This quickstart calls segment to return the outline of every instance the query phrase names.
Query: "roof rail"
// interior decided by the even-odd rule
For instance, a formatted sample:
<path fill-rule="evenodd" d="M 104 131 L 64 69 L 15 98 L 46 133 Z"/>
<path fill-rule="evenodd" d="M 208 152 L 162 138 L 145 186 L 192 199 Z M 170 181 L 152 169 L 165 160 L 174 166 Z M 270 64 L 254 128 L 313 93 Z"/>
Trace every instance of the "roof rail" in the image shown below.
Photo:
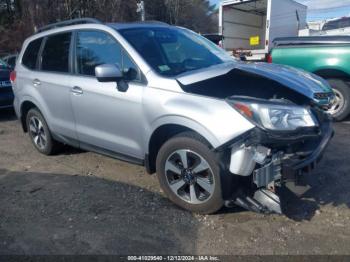
<path fill-rule="evenodd" d="M 165 25 L 169 25 L 168 23 L 156 20 L 148 20 L 144 21 L 137 21 L 132 23 L 139 24 L 156 24 Z"/>
<path fill-rule="evenodd" d="M 154 20 L 145 20 L 147 21 L 142 21 L 139 23 L 148 24 L 155 24 L 166 25 L 170 25 L 167 23 L 162 21 Z"/>
<path fill-rule="evenodd" d="M 79 18 L 77 19 L 67 20 L 51 24 L 45 26 L 38 29 L 36 32 L 37 33 L 43 32 L 52 29 L 67 26 L 71 25 L 84 24 L 92 23 L 95 24 L 102 24 L 102 22 L 96 19 L 92 18 Z"/>

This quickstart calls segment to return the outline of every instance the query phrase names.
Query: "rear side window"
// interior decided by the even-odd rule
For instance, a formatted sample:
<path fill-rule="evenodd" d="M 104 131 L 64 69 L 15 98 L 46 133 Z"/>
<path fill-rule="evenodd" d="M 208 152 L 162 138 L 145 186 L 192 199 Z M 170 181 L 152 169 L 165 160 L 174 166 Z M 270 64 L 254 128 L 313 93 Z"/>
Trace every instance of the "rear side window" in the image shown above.
<path fill-rule="evenodd" d="M 30 69 L 35 69 L 36 67 L 37 57 L 41 46 L 42 40 L 42 38 L 39 38 L 29 43 L 26 50 L 25 51 L 22 60 L 22 64 L 25 66 Z"/>
<path fill-rule="evenodd" d="M 59 34 L 53 35 L 47 38 L 42 55 L 41 70 L 45 71 L 60 72 L 65 73 L 69 72 L 69 54 L 71 38 L 71 33 L 63 33 Z"/>

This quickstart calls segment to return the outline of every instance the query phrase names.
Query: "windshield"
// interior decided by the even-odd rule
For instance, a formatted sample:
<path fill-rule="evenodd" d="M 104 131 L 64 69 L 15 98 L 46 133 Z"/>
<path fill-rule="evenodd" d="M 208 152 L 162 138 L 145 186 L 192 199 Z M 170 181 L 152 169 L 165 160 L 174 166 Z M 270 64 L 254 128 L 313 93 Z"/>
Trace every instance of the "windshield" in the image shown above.
<path fill-rule="evenodd" d="M 175 76 L 190 71 L 224 63 L 234 61 L 234 58 L 228 55 L 224 50 L 205 38 L 189 30 L 180 28 L 173 28 L 154 27 L 150 28 L 142 28 L 124 29 L 119 31 L 126 40 L 133 46 L 152 68 L 160 74 L 166 76 Z"/>

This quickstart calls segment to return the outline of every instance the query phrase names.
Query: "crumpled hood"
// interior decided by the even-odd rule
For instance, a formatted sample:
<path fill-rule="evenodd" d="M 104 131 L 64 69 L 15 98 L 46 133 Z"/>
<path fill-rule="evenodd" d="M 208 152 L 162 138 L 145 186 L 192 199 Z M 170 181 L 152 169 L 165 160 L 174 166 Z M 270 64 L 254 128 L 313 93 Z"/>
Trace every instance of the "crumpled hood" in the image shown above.
<path fill-rule="evenodd" d="M 247 64 L 239 63 L 237 67 L 242 70 L 247 71 L 261 75 L 267 77 L 276 81 L 293 89 L 294 90 L 312 98 L 314 93 L 323 92 L 333 92 L 327 81 L 314 74 L 298 69 L 288 66 L 274 64 L 262 63 L 257 63 Z"/>
<path fill-rule="evenodd" d="M 314 98 L 314 93 L 330 93 L 332 90 L 327 81 L 311 73 L 302 70 L 287 66 L 274 64 L 262 63 L 252 63 L 236 62 L 234 63 L 227 63 L 200 70 L 196 72 L 189 72 L 178 77 L 177 79 L 181 84 L 186 85 L 198 82 L 222 75 L 226 74 L 232 70 L 235 69 L 255 74 L 275 81 L 317 102 L 320 102 Z"/>

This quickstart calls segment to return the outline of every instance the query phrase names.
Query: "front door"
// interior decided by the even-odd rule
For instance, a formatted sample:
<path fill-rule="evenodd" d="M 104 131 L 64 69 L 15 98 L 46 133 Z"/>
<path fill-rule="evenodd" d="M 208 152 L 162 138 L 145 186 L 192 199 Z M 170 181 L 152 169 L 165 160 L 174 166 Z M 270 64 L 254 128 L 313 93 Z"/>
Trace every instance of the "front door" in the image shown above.
<path fill-rule="evenodd" d="M 78 138 L 83 148 L 95 149 L 95 151 L 104 150 L 120 154 L 121 157 L 126 156 L 133 157 L 137 159 L 143 159 L 142 144 L 142 96 L 145 86 L 141 83 L 140 71 L 121 47 L 117 41 L 110 34 L 100 31 L 83 30 L 76 33 L 76 75 L 72 79 L 71 99 L 76 122 L 76 129 Z M 128 83 L 129 89 L 125 92 L 121 92 L 117 90 L 115 82 L 103 83 L 99 82 L 95 77 L 95 67 L 102 64 L 116 64 L 127 74 L 130 70 L 138 74 L 133 74 L 133 79 L 129 79 Z"/>

